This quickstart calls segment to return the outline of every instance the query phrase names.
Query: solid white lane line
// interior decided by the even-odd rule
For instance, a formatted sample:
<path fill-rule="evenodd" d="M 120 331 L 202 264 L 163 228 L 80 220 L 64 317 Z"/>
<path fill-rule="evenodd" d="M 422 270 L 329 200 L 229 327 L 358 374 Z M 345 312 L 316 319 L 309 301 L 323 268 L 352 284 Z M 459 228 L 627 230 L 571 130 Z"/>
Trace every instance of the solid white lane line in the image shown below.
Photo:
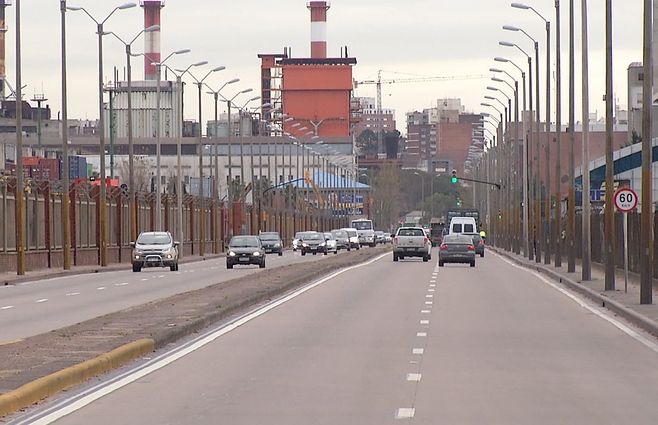
<path fill-rule="evenodd" d="M 414 417 L 415 413 L 415 409 L 413 408 L 398 408 L 396 412 L 395 420 L 396 419 L 411 419 Z"/>
<path fill-rule="evenodd" d="M 36 300 L 36 303 L 43 303 L 48 301 L 48 299 L 44 299 L 46 298 L 42 299 Z"/>
<path fill-rule="evenodd" d="M 78 292 L 74 292 L 72 293 L 67 293 L 66 296 L 76 296 L 81 294 Z"/>
<path fill-rule="evenodd" d="M 416 336 L 419 337 L 426 337 L 427 335 L 427 333 L 425 332 L 417 332 Z"/>
<path fill-rule="evenodd" d="M 7 305 L 9 306 L 4 306 L 0 308 L 0 310 L 7 310 L 15 307 L 12 305 Z"/>
<path fill-rule="evenodd" d="M 412 350 L 412 354 L 419 355 L 425 354 L 424 353 L 424 348 L 413 348 Z"/>
<path fill-rule="evenodd" d="M 421 310 L 421 313 L 424 314 L 430 314 L 431 312 L 431 310 Z"/>
<path fill-rule="evenodd" d="M 104 290 L 107 288 L 105 287 L 99 287 L 95 289 L 99 290 Z"/>
<path fill-rule="evenodd" d="M 420 324 L 423 325 L 427 325 L 431 322 L 428 320 L 420 320 Z"/>
<path fill-rule="evenodd" d="M 656 353 L 658 353 L 658 344 L 642 335 L 623 323 L 617 320 L 606 312 L 598 310 L 587 304 L 587 302 L 582 298 L 559 286 L 540 274 L 518 265 L 496 253 L 492 253 L 505 262 L 514 267 L 525 271 L 533 275 L 543 282 L 555 289 L 575 302 L 581 307 L 587 310 L 602 319 L 608 322 Z"/>
<path fill-rule="evenodd" d="M 408 373 L 406 377 L 407 382 L 408 381 L 415 382 L 419 382 L 421 379 L 422 375 L 419 373 Z"/>
<path fill-rule="evenodd" d="M 260 307 L 240 317 L 234 321 L 223 325 L 203 335 L 181 347 L 177 347 L 159 356 L 145 364 L 138 366 L 107 382 L 103 382 L 67 399 L 61 401 L 45 411 L 23 419 L 18 424 L 47 425 L 88 405 L 96 400 L 146 376 L 201 348 L 222 336 L 257 318 L 314 288 L 342 274 L 355 269 L 372 264 L 390 255 L 386 253 L 366 262 L 339 270 L 319 280 L 301 288 L 270 303 Z"/>

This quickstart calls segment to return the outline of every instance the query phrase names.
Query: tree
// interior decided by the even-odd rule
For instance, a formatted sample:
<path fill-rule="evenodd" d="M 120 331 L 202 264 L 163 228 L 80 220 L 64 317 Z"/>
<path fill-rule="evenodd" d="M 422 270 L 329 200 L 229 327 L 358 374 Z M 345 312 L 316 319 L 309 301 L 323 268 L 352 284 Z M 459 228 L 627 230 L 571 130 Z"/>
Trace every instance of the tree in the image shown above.
<path fill-rule="evenodd" d="M 400 176 L 400 170 L 395 164 L 386 164 L 374 175 L 373 182 L 373 190 L 372 194 L 373 200 L 373 216 L 376 226 L 380 228 L 387 229 L 393 228 L 397 223 L 400 213 L 400 201 L 401 197 Z"/>
<path fill-rule="evenodd" d="M 139 192 L 150 191 L 150 183 L 151 179 L 150 164 L 148 157 L 144 156 L 135 156 L 133 159 L 133 173 L 135 186 L 134 191 Z M 122 183 L 129 184 L 129 160 L 126 158 L 120 160 L 117 165 L 117 173 Z"/>
<path fill-rule="evenodd" d="M 399 148 L 399 144 L 401 133 L 397 130 L 389 132 L 385 132 L 383 136 L 383 140 L 386 154 L 388 159 L 397 159 L 398 155 Z"/>
<path fill-rule="evenodd" d="M 372 130 L 366 129 L 359 134 L 356 139 L 356 146 L 361 154 L 366 155 L 375 155 L 379 152 L 378 141 L 378 137 Z"/>

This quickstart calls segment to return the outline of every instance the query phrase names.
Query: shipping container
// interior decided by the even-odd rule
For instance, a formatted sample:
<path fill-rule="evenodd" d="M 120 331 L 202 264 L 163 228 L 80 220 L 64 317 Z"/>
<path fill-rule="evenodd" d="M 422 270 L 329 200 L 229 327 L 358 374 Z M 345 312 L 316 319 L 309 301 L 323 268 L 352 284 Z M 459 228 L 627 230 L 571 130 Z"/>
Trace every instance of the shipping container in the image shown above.
<path fill-rule="evenodd" d="M 58 159 L 46 158 L 39 158 L 39 166 L 42 179 L 53 180 L 58 180 L 60 177 L 60 172 L 59 170 L 60 166 L 60 162 Z"/>

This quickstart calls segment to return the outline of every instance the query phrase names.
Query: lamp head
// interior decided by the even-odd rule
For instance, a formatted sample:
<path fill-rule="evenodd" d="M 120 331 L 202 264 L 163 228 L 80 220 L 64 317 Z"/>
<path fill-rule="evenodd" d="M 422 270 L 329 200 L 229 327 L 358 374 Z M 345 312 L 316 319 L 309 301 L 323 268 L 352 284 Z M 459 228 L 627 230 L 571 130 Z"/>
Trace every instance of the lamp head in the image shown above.
<path fill-rule="evenodd" d="M 511 2 L 511 7 L 525 10 L 530 9 L 530 6 L 526 5 L 522 3 L 513 2 L 512 4 Z"/>

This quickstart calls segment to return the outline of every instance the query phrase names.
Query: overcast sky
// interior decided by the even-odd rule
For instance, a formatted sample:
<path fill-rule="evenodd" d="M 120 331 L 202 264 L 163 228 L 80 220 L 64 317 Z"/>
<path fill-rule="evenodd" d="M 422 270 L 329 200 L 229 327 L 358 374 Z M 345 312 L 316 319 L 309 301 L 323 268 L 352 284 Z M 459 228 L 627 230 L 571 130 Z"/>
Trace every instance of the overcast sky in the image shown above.
<path fill-rule="evenodd" d="M 480 112 L 487 79 L 458 79 L 464 75 L 489 75 L 489 67 L 506 65 L 494 63 L 493 56 L 507 56 L 525 68 L 525 58 L 515 49 L 498 46 L 498 40 L 515 41 L 530 52 L 532 45 L 522 34 L 501 30 L 504 24 L 520 26 L 542 42 L 541 73 L 545 71 L 545 33 L 543 22 L 530 11 L 510 8 L 510 0 L 333 0 L 328 15 L 328 56 L 339 56 L 341 46 L 348 45 L 350 55 L 358 59 L 353 76 L 358 80 L 375 79 L 379 69 L 385 70 L 384 78 L 423 76 L 456 76 L 455 81 L 385 85 L 383 91 L 383 107 L 396 109 L 399 128 L 404 127 L 404 112 L 433 106 L 440 97 L 460 97 L 468 111 Z M 226 90 L 227 96 L 242 88 L 260 89 L 258 53 L 282 52 L 284 46 L 290 46 L 294 57 L 309 56 L 310 20 L 305 0 L 167 0 L 162 13 L 162 56 L 173 50 L 189 47 L 193 51 L 170 62 L 178 68 L 202 60 L 210 61 L 206 69 L 224 64 L 226 69 L 207 80 L 214 86 L 237 76 L 241 82 Z M 61 108 L 59 0 L 22 1 L 23 75 L 26 97 L 43 90 L 56 117 Z M 67 16 L 69 89 L 69 118 L 97 118 L 97 45 L 94 23 L 81 12 L 69 12 Z M 616 97 L 623 108 L 627 106 L 626 71 L 630 62 L 641 61 L 641 1 L 614 0 L 614 65 Z M 591 111 L 604 115 L 604 1 L 590 1 L 590 79 Z M 131 39 L 143 26 L 143 11 L 139 7 L 115 13 L 105 28 Z M 105 81 L 110 81 L 112 66 L 120 67 L 121 76 L 126 57 L 122 46 L 110 36 L 105 41 Z M 15 9 L 13 5 L 7 11 L 7 72 L 10 83 L 15 82 Z M 568 1 L 562 0 L 563 95 L 566 101 L 568 85 Z M 70 0 L 69 5 L 83 6 L 96 16 L 104 16 L 123 0 Z M 555 21 L 554 0 L 526 0 L 551 21 Z M 189 89 L 186 99 L 185 118 L 197 118 L 196 93 Z M 375 96 L 375 85 L 363 85 L 356 91 L 359 96 Z M 143 61 L 134 58 L 134 80 L 143 78 Z M 212 111 L 211 95 L 204 95 L 204 123 Z M 580 64 L 580 13 L 577 18 L 577 64 Z M 136 43 L 133 51 L 143 51 L 142 41 Z M 578 107 L 580 112 L 580 86 L 576 86 Z M 580 11 L 580 1 L 576 0 L 576 10 Z M 567 116 L 566 102 L 562 117 Z M 515 69 L 507 65 L 510 74 Z"/>

